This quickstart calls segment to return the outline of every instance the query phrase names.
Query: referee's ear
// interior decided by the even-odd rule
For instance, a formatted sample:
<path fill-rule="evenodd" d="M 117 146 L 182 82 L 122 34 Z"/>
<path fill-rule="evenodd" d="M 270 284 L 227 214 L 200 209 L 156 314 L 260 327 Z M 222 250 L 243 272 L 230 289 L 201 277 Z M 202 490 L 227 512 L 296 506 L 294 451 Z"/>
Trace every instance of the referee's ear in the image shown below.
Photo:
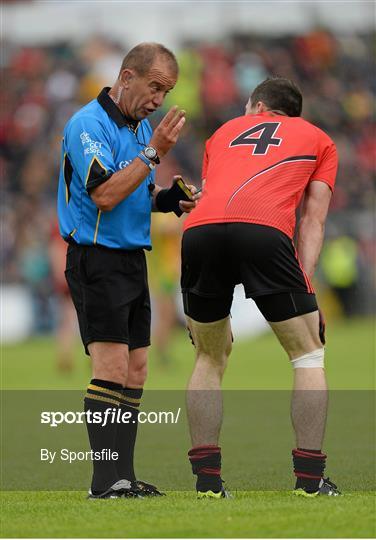
<path fill-rule="evenodd" d="M 126 86 L 131 81 L 134 76 L 134 74 L 132 70 L 128 68 L 126 68 L 122 70 L 119 76 L 120 81 Z"/>

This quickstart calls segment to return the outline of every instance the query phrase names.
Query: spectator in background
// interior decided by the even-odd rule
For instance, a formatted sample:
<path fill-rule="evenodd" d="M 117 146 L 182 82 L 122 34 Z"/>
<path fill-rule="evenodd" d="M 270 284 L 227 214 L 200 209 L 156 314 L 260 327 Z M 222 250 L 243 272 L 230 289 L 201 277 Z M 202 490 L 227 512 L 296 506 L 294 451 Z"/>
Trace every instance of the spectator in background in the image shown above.
<path fill-rule="evenodd" d="M 264 37 L 248 35 L 225 36 L 220 44 L 183 44 L 179 53 L 182 85 L 178 85 L 170 98 L 185 107 L 191 120 L 168 159 L 192 178 L 199 178 L 203 142 L 219 125 L 242 111 L 244 89 L 255 85 L 268 75 L 280 75 L 296 80 L 305 96 L 304 117 L 327 131 L 337 144 L 341 164 L 336 191 L 332 203 L 330 221 L 353 227 L 359 255 L 365 260 L 365 271 L 359 274 L 358 292 L 362 295 L 360 305 L 365 306 L 370 297 L 369 284 L 372 279 L 373 251 L 370 247 L 372 238 L 360 242 L 362 215 L 373 211 L 372 183 L 376 149 L 374 122 L 375 85 L 372 76 L 374 69 L 372 56 L 373 36 L 356 34 L 336 35 L 322 29 L 314 30 L 294 36 Z M 44 46 L 17 46 L 11 43 L 3 43 L 2 74 L 7 83 L 0 91 L 2 106 L 0 112 L 0 161 L 2 169 L 2 186 L 1 221 L 3 236 L 0 249 L 3 262 L 3 281 L 24 283 L 31 288 L 48 311 L 51 307 L 44 297 L 51 292 L 47 265 L 40 285 L 29 279 L 26 269 L 29 235 L 24 233 L 25 227 L 38 243 L 41 260 L 48 260 L 47 248 L 54 211 L 58 163 L 55 159 L 62 129 L 67 120 L 81 105 L 97 95 L 100 89 L 115 77 L 121 47 L 106 37 L 95 36 L 81 45 L 59 42 Z"/>
<path fill-rule="evenodd" d="M 200 89 L 203 67 L 203 62 L 200 54 L 192 45 L 188 44 L 177 56 L 179 67 L 179 79 L 174 89 L 173 94 L 166 97 L 165 105 L 164 109 L 166 110 L 176 102 L 185 110 L 190 110 L 190 121 L 195 125 L 201 125 L 203 110 L 203 105 L 200 93 Z"/>
<path fill-rule="evenodd" d="M 63 373 L 68 373 L 72 371 L 74 367 L 74 351 L 75 339 L 78 334 L 76 315 L 73 303 L 71 299 L 68 286 L 64 275 L 67 247 L 60 235 L 57 221 L 52 228 L 50 238 L 49 247 L 50 265 L 55 297 L 58 305 L 56 336 L 57 352 L 57 369 Z"/>
<path fill-rule="evenodd" d="M 202 101 L 204 106 L 206 125 L 209 132 L 213 131 L 227 119 L 233 115 L 231 114 L 236 106 L 239 95 L 236 83 L 232 59 L 223 46 L 207 45 L 201 48 L 201 53 L 204 63 L 204 69 L 201 83 Z"/>
<path fill-rule="evenodd" d="M 166 214 L 157 213 L 152 216 L 153 244 L 153 249 L 147 256 L 151 288 L 153 292 L 152 299 L 152 342 L 160 367 L 167 367 L 172 363 L 169 355 L 169 349 L 172 334 L 178 323 L 176 299 L 180 274 L 180 257 L 182 226 L 181 222 Z"/>
<path fill-rule="evenodd" d="M 358 273 L 358 249 L 356 241 L 348 236 L 343 235 L 332 239 L 328 239 L 322 252 L 321 261 L 321 268 L 325 277 L 326 281 L 336 294 L 344 311 L 345 315 L 349 316 L 357 312 L 356 291 L 359 276 Z"/>

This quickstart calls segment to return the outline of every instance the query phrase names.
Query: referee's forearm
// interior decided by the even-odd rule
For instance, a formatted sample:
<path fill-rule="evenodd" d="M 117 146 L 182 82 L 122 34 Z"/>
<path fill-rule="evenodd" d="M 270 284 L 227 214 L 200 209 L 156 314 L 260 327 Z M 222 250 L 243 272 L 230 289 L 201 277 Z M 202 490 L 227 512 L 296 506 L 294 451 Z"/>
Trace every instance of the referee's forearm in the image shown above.
<path fill-rule="evenodd" d="M 302 218 L 299 224 L 297 247 L 298 256 L 305 272 L 311 281 L 312 279 L 318 262 L 324 236 L 325 226 L 323 223 L 318 220 L 310 218 Z"/>
<path fill-rule="evenodd" d="M 105 182 L 92 190 L 90 194 L 91 198 L 101 212 L 111 211 L 114 207 L 129 196 L 134 191 L 135 191 L 148 175 L 150 171 L 149 167 L 141 160 L 136 158 L 129 166 L 115 173 Z"/>

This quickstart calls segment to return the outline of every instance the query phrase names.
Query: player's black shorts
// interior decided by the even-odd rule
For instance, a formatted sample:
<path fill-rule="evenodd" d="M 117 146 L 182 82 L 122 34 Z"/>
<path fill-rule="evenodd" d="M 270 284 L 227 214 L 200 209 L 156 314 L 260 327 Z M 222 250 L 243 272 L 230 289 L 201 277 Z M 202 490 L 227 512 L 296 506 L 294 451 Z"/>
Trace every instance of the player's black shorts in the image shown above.
<path fill-rule="evenodd" d="M 242 223 L 222 223 L 198 226 L 189 229 L 183 234 L 182 249 L 182 271 L 181 284 L 185 313 L 194 320 L 201 322 L 211 322 L 227 317 L 230 312 L 235 284 L 244 284 L 246 298 L 253 298 L 267 321 L 276 322 L 314 311 L 318 309 L 315 294 L 299 263 L 293 243 L 289 237 L 276 228 L 256 224 Z"/>
<path fill-rule="evenodd" d="M 143 249 L 131 251 L 108 249 L 98 246 L 82 246 L 75 244 L 70 244 L 67 251 L 66 276 L 72 298 L 77 312 L 81 336 L 87 354 L 87 346 L 92 342 L 114 342 L 128 344 L 130 350 L 150 345 L 150 332 L 151 314 L 145 255 Z"/>

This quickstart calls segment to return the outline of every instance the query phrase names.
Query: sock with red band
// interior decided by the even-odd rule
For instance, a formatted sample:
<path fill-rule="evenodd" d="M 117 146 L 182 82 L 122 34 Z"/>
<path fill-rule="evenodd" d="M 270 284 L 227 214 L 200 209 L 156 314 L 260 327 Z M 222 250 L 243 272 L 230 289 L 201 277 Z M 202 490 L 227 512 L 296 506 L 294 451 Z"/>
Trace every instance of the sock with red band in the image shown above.
<path fill-rule="evenodd" d="M 197 475 L 196 490 L 199 491 L 206 491 L 210 490 L 214 492 L 218 492 L 222 490 L 221 469 L 221 448 L 214 445 L 193 447 L 188 453 L 189 459 L 192 466 L 192 470 L 193 474 Z"/>
<path fill-rule="evenodd" d="M 321 450 L 314 450 L 298 448 L 292 451 L 294 469 L 294 473 L 297 479 L 295 489 L 302 488 L 308 493 L 312 493 L 318 491 L 320 482 L 323 477 L 323 475 L 326 463 L 326 455 L 321 452 Z"/>

